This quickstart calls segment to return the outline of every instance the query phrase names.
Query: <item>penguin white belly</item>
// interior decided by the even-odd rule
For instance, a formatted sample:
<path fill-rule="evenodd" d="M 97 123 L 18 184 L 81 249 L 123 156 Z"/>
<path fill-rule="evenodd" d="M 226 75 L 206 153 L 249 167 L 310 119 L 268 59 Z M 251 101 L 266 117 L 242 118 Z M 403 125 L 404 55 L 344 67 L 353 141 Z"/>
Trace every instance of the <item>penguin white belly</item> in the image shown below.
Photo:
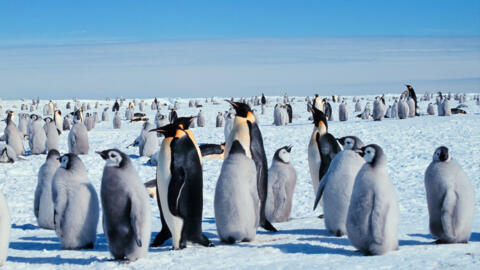
<path fill-rule="evenodd" d="M 42 192 L 40 198 L 38 218 L 38 221 L 39 225 L 43 228 L 50 229 L 54 229 L 54 207 L 53 203 L 51 190 L 51 186 L 44 185 L 43 187 L 42 185 Z"/>
<path fill-rule="evenodd" d="M 318 148 L 316 140 L 316 135 L 317 137 L 318 132 L 316 129 L 312 134 L 308 147 L 308 160 L 310 172 L 311 177 L 312 181 L 314 195 L 316 195 L 318 189 L 319 183 L 319 173 L 321 162 L 321 157 Z"/>
<path fill-rule="evenodd" d="M 171 150 L 170 145 L 172 138 L 166 138 L 163 142 L 161 148 L 159 152 L 157 170 L 157 187 L 160 199 L 161 206 L 163 215 L 168 226 L 171 232 L 173 240 L 173 245 L 175 249 L 179 249 L 180 247 L 181 234 L 184 222 L 182 218 L 173 215 L 170 211 L 168 204 L 168 189 L 171 179 L 170 165 L 171 163 Z"/>

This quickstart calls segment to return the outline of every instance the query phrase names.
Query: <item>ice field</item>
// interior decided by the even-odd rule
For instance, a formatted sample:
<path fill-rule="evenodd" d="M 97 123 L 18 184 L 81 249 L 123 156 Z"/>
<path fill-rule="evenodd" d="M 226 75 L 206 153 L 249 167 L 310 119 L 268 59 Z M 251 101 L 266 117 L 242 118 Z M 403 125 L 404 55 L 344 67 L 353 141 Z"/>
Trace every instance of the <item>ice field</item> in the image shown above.
<path fill-rule="evenodd" d="M 237 269 L 381 269 L 478 269 L 480 265 L 480 107 L 472 100 L 473 94 L 467 94 L 466 115 L 453 115 L 448 117 L 424 116 L 405 119 L 387 119 L 377 122 L 355 118 L 353 97 L 346 97 L 351 118 L 345 122 L 338 122 L 338 103 L 331 103 L 335 120 L 329 122 L 329 132 L 336 137 L 356 134 L 365 144 L 376 143 L 382 147 L 388 159 L 387 171 L 397 193 L 400 213 L 399 226 L 399 250 L 380 256 L 364 256 L 355 250 L 346 236 L 336 237 L 325 231 L 324 220 L 317 218 L 322 208 L 313 211 L 314 196 L 308 166 L 307 147 L 313 127 L 304 97 L 296 97 L 292 104 L 294 116 L 293 123 L 286 126 L 273 126 L 273 109 L 278 97 L 269 97 L 270 102 L 264 115 L 260 115 L 260 106 L 255 107 L 259 116 L 259 123 L 269 164 L 276 149 L 286 145 L 293 145 L 291 161 L 296 170 L 298 178 L 293 200 L 292 216 L 290 222 L 274 224 L 280 232 L 272 233 L 259 229 L 254 242 L 227 245 L 220 242 L 216 230 L 213 205 L 215 186 L 222 164 L 222 160 L 204 159 L 203 164 L 204 191 L 203 228 L 205 234 L 216 244 L 213 248 L 191 245 L 180 251 L 171 251 L 171 239 L 160 248 L 150 248 L 148 257 L 121 267 L 141 269 L 214 269 L 222 268 Z M 119 263 L 111 260 L 100 220 L 97 231 L 97 241 L 93 250 L 61 250 L 59 241 L 54 231 L 39 229 L 34 215 L 33 203 L 38 171 L 45 160 L 46 155 L 31 155 L 13 164 L 0 164 L 0 190 L 6 197 L 10 211 L 12 224 L 8 257 L 3 269 L 71 269 L 90 268 L 103 269 L 119 267 Z M 470 243 L 464 244 L 436 245 L 428 229 L 428 214 L 424 184 L 424 172 L 431 161 L 434 150 L 441 145 L 445 145 L 467 174 L 475 190 L 475 212 Z M 155 178 L 155 168 L 146 164 L 148 157 L 138 157 L 138 148 L 126 148 L 139 135 L 142 124 L 123 121 L 121 129 L 113 129 L 111 107 L 114 101 L 99 100 L 99 108 L 87 112 L 97 111 L 100 117 L 104 107 L 109 107 L 109 121 L 98 123 L 89 133 L 90 153 L 80 157 L 86 166 L 89 178 L 100 195 L 100 183 L 105 161 L 94 151 L 117 148 L 130 155 L 133 163 L 141 179 L 145 182 Z M 198 143 L 224 143 L 224 128 L 215 128 L 216 113 L 227 111 L 230 105 L 218 96 L 219 105 L 205 102 L 205 98 L 199 98 L 202 108 L 188 108 L 188 99 L 159 99 L 160 103 L 172 104 L 175 100 L 180 103 L 179 116 L 197 115 L 199 109 L 205 111 L 206 127 L 192 129 Z M 152 241 L 161 226 L 156 200 L 151 199 L 152 229 Z M 4 118 L 6 109 L 11 109 L 18 113 L 22 103 L 31 105 L 31 100 L 2 100 L 1 104 Z M 60 136 L 60 152 L 66 154 L 68 130 Z M 147 116 L 153 124 L 155 113 L 149 106 L 153 99 L 145 99 Z M 72 110 L 65 110 L 66 100 L 57 100 L 57 105 L 64 115 Z M 372 105 L 374 96 L 361 96 L 362 109 L 368 99 Z M 425 114 L 428 102 L 421 101 L 418 106 Z M 386 95 L 387 106 L 393 103 L 392 97 L 400 95 Z M 42 106 L 49 101 L 42 99 L 37 114 L 42 115 Z M 131 99 L 127 99 L 120 110 L 123 118 L 126 105 Z M 80 100 L 94 107 L 95 100 Z M 0 136 L 5 126 L 5 122 L 0 122 Z M 458 102 L 451 100 L 451 108 L 457 107 Z M 168 116 L 168 111 L 165 105 L 161 111 Z M 417 93 L 419 99 L 423 94 Z"/>

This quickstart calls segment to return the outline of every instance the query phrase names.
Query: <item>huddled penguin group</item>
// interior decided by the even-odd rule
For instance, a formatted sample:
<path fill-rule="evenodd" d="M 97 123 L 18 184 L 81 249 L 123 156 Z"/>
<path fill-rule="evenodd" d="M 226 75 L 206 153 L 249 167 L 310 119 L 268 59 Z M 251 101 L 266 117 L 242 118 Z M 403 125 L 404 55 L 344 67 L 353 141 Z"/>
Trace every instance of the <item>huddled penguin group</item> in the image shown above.
<path fill-rule="evenodd" d="M 191 127 L 204 127 L 207 121 L 205 112 L 199 110 L 197 116 L 185 117 L 177 115 L 181 105 L 176 102 L 171 106 L 168 118 L 160 110 L 168 104 L 160 104 L 156 98 L 150 107 L 156 113 L 154 122 L 150 123 L 144 112 L 148 105 L 142 100 L 129 102 L 124 117 L 132 122 L 143 122 L 138 136 L 132 145 L 139 147 L 139 156 L 150 158 L 149 165 L 156 166 L 155 178 L 147 183 L 157 203 L 161 225 L 154 241 L 150 244 L 152 220 L 148 193 L 129 156 L 120 150 L 114 148 L 96 152 L 105 162 L 101 180 L 100 199 L 87 174 L 87 170 L 80 156 L 88 154 L 90 149 L 88 133 L 100 119 L 96 113 L 83 113 L 91 109 L 90 105 L 76 100 L 66 105 L 73 108 L 73 112 L 63 117 L 56 104 L 51 101 L 43 107 L 45 117 L 35 114 L 18 114 L 18 128 L 14 121 L 14 111 L 7 111 L 6 126 L 1 140 L 6 142 L 0 146 L 0 163 L 13 163 L 26 153 L 23 143 L 28 141 L 30 155 L 46 155 L 45 161 L 38 171 L 38 180 L 33 202 L 34 214 L 39 227 L 55 231 L 63 249 L 95 249 L 101 205 L 102 213 L 102 224 L 110 253 L 115 260 L 132 261 L 147 257 L 149 248 L 159 246 L 172 237 L 173 250 L 185 249 L 189 243 L 210 247 L 215 246 L 202 229 L 204 193 L 203 159 L 214 157 L 223 161 L 215 187 L 214 206 L 216 230 L 221 241 L 228 244 L 254 241 L 259 227 L 273 233 L 278 231 L 272 223 L 289 222 L 292 210 L 294 192 L 297 182 L 297 174 L 291 160 L 292 145 L 281 146 L 275 151 L 269 168 L 258 117 L 252 106 L 262 106 L 262 115 L 269 101 L 263 96 L 238 101 L 226 100 L 232 109 L 216 114 L 215 126 L 224 128 L 225 143 L 198 144 Z M 316 96 L 312 99 L 306 98 L 314 125 L 308 144 L 308 165 L 315 197 L 314 210 L 321 204 L 323 221 L 328 232 L 337 237 L 346 235 L 352 246 L 367 255 L 379 255 L 399 249 L 398 231 L 399 209 L 395 189 L 386 170 L 387 160 L 383 149 L 377 144 L 364 145 L 361 139 L 352 135 L 339 138 L 328 132 L 328 122 L 333 120 L 338 105 L 338 121 L 349 121 L 347 101 L 333 94 L 331 101 Z M 470 239 L 474 207 L 473 188 L 459 164 L 452 157 L 448 148 L 441 146 L 435 150 L 432 161 L 425 173 L 425 185 L 428 207 L 430 230 L 437 243 L 466 243 Z M 375 97 L 371 111 L 368 101 L 360 118 L 382 121 L 389 117 L 403 119 L 422 115 L 414 89 L 407 84 L 407 90 L 388 107 L 384 96 Z M 10 228 L 10 216 L 5 198 L 0 193 L 0 266 L 5 262 Z M 283 103 L 277 103 L 273 109 L 273 125 L 280 126 L 292 123 L 294 116 L 291 105 L 295 100 L 284 94 Z M 108 119 L 109 106 L 103 109 L 101 121 L 113 121 L 113 129 L 121 129 L 120 108 L 125 108 L 126 101 L 120 98 L 112 106 L 113 120 Z M 452 97 L 439 93 L 437 99 L 437 114 L 448 116 L 464 107 L 449 108 Z M 59 137 L 68 129 L 68 153 L 59 153 Z M 361 100 L 354 97 L 355 113 L 362 112 Z M 428 103 L 427 115 L 435 115 L 434 103 Z M 190 108 L 203 108 L 198 101 L 192 102 Z M 459 95 L 453 98 L 461 102 L 466 97 Z M 434 96 L 429 94 L 420 99 L 427 100 Z M 135 113 L 136 106 L 142 113 Z"/>

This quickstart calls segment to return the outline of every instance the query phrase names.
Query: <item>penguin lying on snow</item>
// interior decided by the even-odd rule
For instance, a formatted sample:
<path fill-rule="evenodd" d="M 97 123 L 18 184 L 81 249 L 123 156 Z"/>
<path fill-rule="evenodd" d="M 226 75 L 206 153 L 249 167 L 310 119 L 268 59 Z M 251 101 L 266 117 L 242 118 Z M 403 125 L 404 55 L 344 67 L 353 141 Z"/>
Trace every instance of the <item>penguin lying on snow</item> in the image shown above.
<path fill-rule="evenodd" d="M 371 144 L 362 148 L 360 153 L 364 158 L 366 162 L 361 168 L 356 177 L 348 210 L 346 227 L 348 238 L 352 245 L 367 255 L 380 255 L 398 249 L 398 205 L 395 190 L 386 172 L 386 157 L 381 147 L 375 144 Z"/>
<path fill-rule="evenodd" d="M 448 148 L 441 146 L 435 150 L 432 161 L 425 173 L 425 184 L 430 223 L 430 230 L 433 235 L 439 239 L 435 242 L 439 244 L 448 243 L 467 243 L 470 237 L 475 202 L 473 188 L 465 173 L 456 161 L 450 155 Z"/>

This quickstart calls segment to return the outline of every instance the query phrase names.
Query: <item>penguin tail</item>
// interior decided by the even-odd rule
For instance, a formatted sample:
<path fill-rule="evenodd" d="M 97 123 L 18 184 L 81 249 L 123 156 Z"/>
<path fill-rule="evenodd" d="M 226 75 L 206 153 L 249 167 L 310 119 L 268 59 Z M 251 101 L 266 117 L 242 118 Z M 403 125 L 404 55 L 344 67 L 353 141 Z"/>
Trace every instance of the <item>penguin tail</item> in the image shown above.
<path fill-rule="evenodd" d="M 264 223 L 260 226 L 263 228 L 268 231 L 273 232 L 278 232 L 278 231 L 269 221 L 265 219 Z"/>

